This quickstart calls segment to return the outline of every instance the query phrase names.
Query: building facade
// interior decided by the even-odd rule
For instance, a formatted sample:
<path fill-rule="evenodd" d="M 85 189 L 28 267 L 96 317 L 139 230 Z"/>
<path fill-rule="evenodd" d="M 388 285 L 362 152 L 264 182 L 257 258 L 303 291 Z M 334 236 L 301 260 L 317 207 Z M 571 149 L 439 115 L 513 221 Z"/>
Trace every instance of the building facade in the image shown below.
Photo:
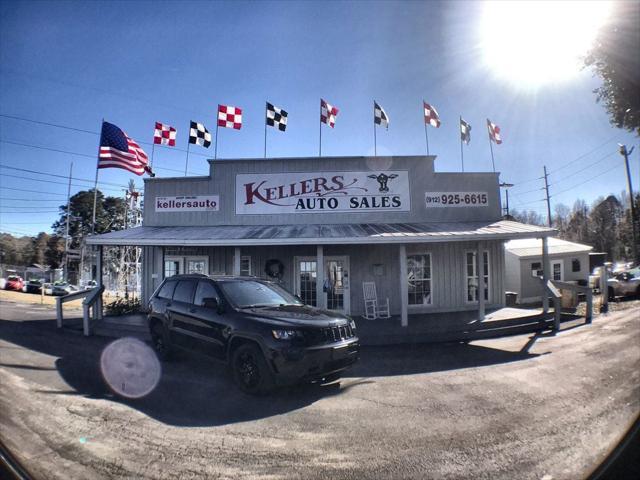
<path fill-rule="evenodd" d="M 179 273 L 232 274 L 265 277 L 279 282 L 308 304 L 357 316 L 364 313 L 363 282 L 375 282 L 378 298 L 390 298 L 390 311 L 406 325 L 411 314 L 479 310 L 482 316 L 486 308 L 499 308 L 505 304 L 505 265 L 504 242 L 516 238 L 534 237 L 545 239 L 556 232 L 551 229 L 502 220 L 498 173 L 444 173 L 434 171 L 434 156 L 407 156 L 403 157 L 348 157 L 212 160 L 208 177 L 150 178 L 145 181 L 143 226 L 93 237 L 87 243 L 95 245 L 135 245 L 143 247 L 143 298 L 148 298 L 165 277 Z"/>

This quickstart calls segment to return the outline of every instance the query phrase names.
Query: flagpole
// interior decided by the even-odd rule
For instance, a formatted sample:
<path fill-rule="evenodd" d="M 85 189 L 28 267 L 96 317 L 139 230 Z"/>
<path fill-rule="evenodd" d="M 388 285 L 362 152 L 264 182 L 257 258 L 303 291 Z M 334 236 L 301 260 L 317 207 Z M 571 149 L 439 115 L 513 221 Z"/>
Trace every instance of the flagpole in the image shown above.
<path fill-rule="evenodd" d="M 187 152 L 185 167 L 185 176 L 187 176 L 188 163 L 189 155 L 190 144 L 191 144 L 189 140 L 188 139 Z"/>
<path fill-rule="evenodd" d="M 460 138 L 461 156 L 462 172 L 464 172 L 464 163 L 463 148 L 462 129 L 461 131 L 462 122 L 462 118 L 460 115 L 459 131 L 460 129 Z"/>
<path fill-rule="evenodd" d="M 218 133 L 219 129 L 219 125 L 218 123 L 219 119 L 216 119 L 216 136 L 214 154 L 214 159 L 217 159 L 217 153 L 219 136 Z M 218 103 L 218 113 L 220 110 L 220 106 Z"/>
<path fill-rule="evenodd" d="M 375 112 L 375 99 L 374 101 L 374 111 L 373 122 L 374 142 L 374 156 L 377 156 L 377 142 L 376 131 Z"/>
<path fill-rule="evenodd" d="M 424 108 L 425 102 L 423 98 L 423 119 L 425 130 L 426 147 L 428 156 L 430 155 L 429 148 L 428 132 L 428 128 L 424 113 Z"/>
<path fill-rule="evenodd" d="M 320 103 L 320 107 L 319 126 L 319 157 L 321 157 L 322 153 L 322 100 Z"/>
<path fill-rule="evenodd" d="M 488 127 L 488 139 L 490 147 L 492 163 L 493 172 L 495 173 L 495 166 L 494 155 L 492 147 L 491 135 Z M 489 125 L 488 126 L 489 128 Z"/>
<path fill-rule="evenodd" d="M 97 187 L 99 167 L 100 155 L 100 147 L 102 143 L 102 129 L 104 122 L 104 117 L 101 124 L 101 133 L 99 143 L 98 153 L 96 167 L 96 172 L 94 186 L 94 199 L 93 204 L 92 223 L 92 227 L 91 231 L 93 235 L 95 232 L 96 215 L 97 195 Z"/>
<path fill-rule="evenodd" d="M 265 102 L 265 115 L 264 138 L 264 157 L 266 160 L 267 154 L 267 110 L 267 106 Z"/>

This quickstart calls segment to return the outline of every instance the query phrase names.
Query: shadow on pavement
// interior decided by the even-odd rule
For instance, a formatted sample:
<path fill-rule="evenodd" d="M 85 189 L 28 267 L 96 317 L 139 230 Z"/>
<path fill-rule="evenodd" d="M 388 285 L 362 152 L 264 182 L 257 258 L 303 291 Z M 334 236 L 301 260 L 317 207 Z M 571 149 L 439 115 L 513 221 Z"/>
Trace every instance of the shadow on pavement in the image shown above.
<path fill-rule="evenodd" d="M 303 408 L 317 401 L 375 381 L 376 377 L 425 373 L 499 364 L 532 358 L 538 355 L 528 353 L 528 349 L 515 352 L 462 343 L 412 345 L 363 348 L 360 362 L 346 373 L 342 382 L 326 385 L 306 385 L 282 389 L 267 397 L 251 397 L 239 392 L 223 364 L 202 356 L 179 354 L 173 362 L 163 363 L 161 380 L 154 391 L 142 399 L 128 400 L 113 395 L 102 379 L 99 364 L 102 351 L 113 339 L 86 337 L 73 333 L 56 330 L 54 321 L 40 320 L 19 322 L 0 320 L 0 339 L 19 345 L 30 350 L 57 357 L 55 364 L 57 372 L 70 388 L 52 387 L 49 391 L 45 386 L 39 392 L 54 395 L 67 395 L 74 394 L 117 402 L 138 410 L 159 421 L 176 426 L 216 426 L 270 417 Z M 27 365 L 17 364 L 15 372 L 31 368 Z M 7 362 L 10 350 L 4 349 L 3 359 Z"/>

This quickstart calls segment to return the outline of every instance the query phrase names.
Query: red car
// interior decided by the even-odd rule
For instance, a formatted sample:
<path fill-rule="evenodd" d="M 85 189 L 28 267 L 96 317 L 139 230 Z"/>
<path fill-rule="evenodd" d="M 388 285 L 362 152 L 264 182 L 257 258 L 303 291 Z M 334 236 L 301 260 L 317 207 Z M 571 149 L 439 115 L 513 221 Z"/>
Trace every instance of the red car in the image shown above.
<path fill-rule="evenodd" d="M 7 290 L 22 291 L 24 286 L 24 281 L 21 277 L 17 276 L 9 276 L 6 281 L 5 288 Z"/>

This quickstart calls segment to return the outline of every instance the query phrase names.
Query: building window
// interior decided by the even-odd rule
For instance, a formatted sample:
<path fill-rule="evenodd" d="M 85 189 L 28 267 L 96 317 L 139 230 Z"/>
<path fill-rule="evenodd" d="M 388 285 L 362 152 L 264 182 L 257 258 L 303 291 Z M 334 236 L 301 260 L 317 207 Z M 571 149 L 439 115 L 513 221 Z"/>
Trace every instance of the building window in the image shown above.
<path fill-rule="evenodd" d="M 249 256 L 241 256 L 240 263 L 240 275 L 243 276 L 250 276 L 252 275 L 251 264 L 251 257 Z"/>
<path fill-rule="evenodd" d="M 478 298 L 477 294 L 478 286 L 477 261 L 476 263 L 477 252 L 473 251 L 466 252 L 466 302 L 477 302 Z M 489 284 L 490 280 L 489 269 L 489 255 L 488 251 L 483 251 L 483 271 L 484 297 L 485 301 L 489 301 Z"/>
<path fill-rule="evenodd" d="M 317 263 L 315 260 L 299 261 L 299 276 L 298 280 L 299 294 L 301 300 L 305 305 L 317 306 L 316 284 L 317 280 Z"/>
<path fill-rule="evenodd" d="M 182 259 L 165 259 L 164 266 L 164 276 L 165 278 L 182 273 Z"/>
<path fill-rule="evenodd" d="M 575 258 L 573 259 L 572 260 L 572 272 L 580 272 L 581 270 L 581 264 L 579 259 Z"/>
<path fill-rule="evenodd" d="M 531 268 L 532 276 L 537 277 L 542 277 L 543 275 L 542 265 L 541 262 L 535 262 L 531 264 Z"/>
<path fill-rule="evenodd" d="M 408 305 L 428 305 L 432 304 L 432 289 L 431 254 L 420 254 L 418 255 L 407 255 L 407 262 L 408 292 Z"/>
<path fill-rule="evenodd" d="M 556 262 L 552 262 L 551 266 L 552 268 L 552 276 L 553 280 L 560 281 L 564 280 L 563 279 L 563 263 L 562 261 L 558 261 Z"/>
<path fill-rule="evenodd" d="M 185 262 L 185 274 L 208 274 L 208 259 L 205 257 L 186 257 Z"/>

